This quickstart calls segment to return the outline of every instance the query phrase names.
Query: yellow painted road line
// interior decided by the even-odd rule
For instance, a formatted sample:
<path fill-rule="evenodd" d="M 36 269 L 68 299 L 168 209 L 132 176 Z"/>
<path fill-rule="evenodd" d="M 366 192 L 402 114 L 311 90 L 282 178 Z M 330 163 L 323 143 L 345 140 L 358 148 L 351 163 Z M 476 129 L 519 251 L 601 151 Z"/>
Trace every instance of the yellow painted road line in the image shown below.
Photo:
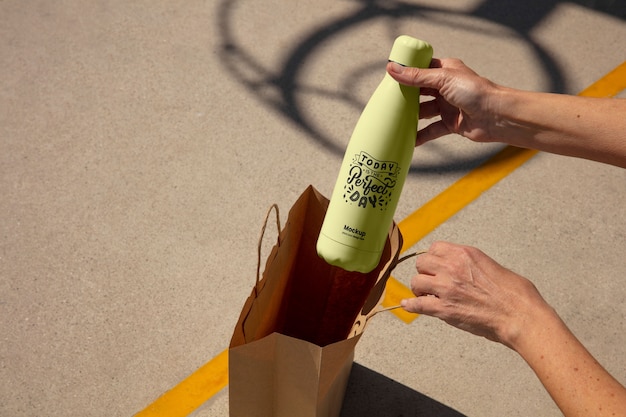
<path fill-rule="evenodd" d="M 626 89 L 626 60 L 623 63 L 594 83 L 579 93 L 580 96 L 595 97 L 614 97 Z"/>
<path fill-rule="evenodd" d="M 484 163 L 476 168 L 400 222 L 398 226 L 404 238 L 404 243 L 402 251 L 406 251 L 425 236 L 476 199 L 483 193 L 535 155 L 537 151 L 507 146 Z"/>
<path fill-rule="evenodd" d="M 217 356 L 197 370 L 173 388 L 164 394 L 148 407 L 134 416 L 136 417 L 183 417 L 187 416 L 218 392 L 228 385 L 228 348 Z"/>
<path fill-rule="evenodd" d="M 406 250 L 479 196 L 485 191 L 533 156 L 537 152 L 511 147 L 506 147 L 483 164 L 468 174 L 432 200 L 399 223 L 399 227 L 403 234 L 405 241 L 402 251 Z M 159 398 L 145 409 L 136 414 L 135 417 L 186 417 L 228 384 L 228 350 L 225 350 Z M 604 77 L 583 91 L 578 95 L 601 97 L 612 97 L 626 89 L 626 61 Z M 410 290 L 394 278 L 390 276 L 383 305 L 387 307 L 399 304 L 400 300 L 412 296 Z M 418 316 L 399 309 L 391 311 L 408 324 Z"/>

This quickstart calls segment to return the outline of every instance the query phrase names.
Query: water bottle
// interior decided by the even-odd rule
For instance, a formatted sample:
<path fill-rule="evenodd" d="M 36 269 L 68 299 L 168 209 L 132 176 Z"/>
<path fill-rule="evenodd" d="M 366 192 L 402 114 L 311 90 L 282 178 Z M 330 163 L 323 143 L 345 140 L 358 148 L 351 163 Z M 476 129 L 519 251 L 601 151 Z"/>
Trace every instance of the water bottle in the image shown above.
<path fill-rule="evenodd" d="M 419 89 L 399 84 L 386 72 L 384 77 L 365 107 L 350 138 L 319 236 L 316 247 L 318 254 L 328 263 L 348 271 L 368 273 L 378 265 L 408 171 L 410 166 L 415 145 L 419 107 Z M 426 42 L 404 35 L 395 40 L 388 60 L 407 66 L 425 68 L 429 66 L 432 56 L 432 47 Z"/>

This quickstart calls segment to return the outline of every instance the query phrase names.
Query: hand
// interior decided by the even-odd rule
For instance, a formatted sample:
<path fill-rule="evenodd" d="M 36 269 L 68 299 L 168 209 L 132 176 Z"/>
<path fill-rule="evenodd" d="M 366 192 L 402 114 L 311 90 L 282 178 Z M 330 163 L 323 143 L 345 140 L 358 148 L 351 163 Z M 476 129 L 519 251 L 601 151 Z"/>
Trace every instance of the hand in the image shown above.
<path fill-rule="evenodd" d="M 411 287 L 417 297 L 402 301 L 402 305 L 407 311 L 435 316 L 459 328 L 501 343 L 515 350 L 531 367 L 566 417 L 588 416 L 591 410 L 599 410 L 592 415 L 605 416 L 623 415 L 626 405 L 626 389 L 599 364 L 567 327 L 552 308 L 546 303 L 531 282 L 501 266 L 478 249 L 438 241 L 432 245 L 427 253 L 420 255 L 415 263 L 419 274 L 413 278 Z"/>
<path fill-rule="evenodd" d="M 416 297 L 402 302 L 402 306 L 408 311 L 437 317 L 456 327 L 504 344 L 512 348 L 514 343 L 534 313 L 552 310 L 543 299 L 535 287 L 530 281 L 500 265 L 478 249 L 444 242 L 436 242 L 430 248 L 427 253 L 420 255 L 416 262 L 418 274 L 411 280 L 411 288 Z"/>
<path fill-rule="evenodd" d="M 478 142 L 489 142 L 495 140 L 490 133 L 491 127 L 495 119 L 490 107 L 494 105 L 494 98 L 499 87 L 490 81 L 478 75 L 458 59 L 432 59 L 430 69 L 406 67 L 393 63 L 388 63 L 387 72 L 400 83 L 421 88 L 421 95 L 431 96 L 435 99 L 420 104 L 420 118 L 428 119 L 440 116 L 441 120 L 433 123 L 420 130 L 417 136 L 417 146 L 426 142 L 451 133 L 459 134 Z"/>

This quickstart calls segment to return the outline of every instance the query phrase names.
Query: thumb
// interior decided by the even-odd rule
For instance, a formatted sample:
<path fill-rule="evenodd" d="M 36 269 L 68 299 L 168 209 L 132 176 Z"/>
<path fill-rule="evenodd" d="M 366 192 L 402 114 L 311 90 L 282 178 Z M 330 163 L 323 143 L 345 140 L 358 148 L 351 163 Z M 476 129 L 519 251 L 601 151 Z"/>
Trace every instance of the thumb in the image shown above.
<path fill-rule="evenodd" d="M 439 69 L 428 68 L 430 69 L 411 67 L 406 67 L 394 62 L 388 62 L 386 69 L 390 76 L 400 83 L 403 84 L 415 87 L 421 87 L 438 89 L 437 78 L 437 74 L 433 71 L 439 71 Z"/>
<path fill-rule="evenodd" d="M 434 315 L 437 309 L 438 298 L 433 296 L 425 296 L 427 295 L 401 300 L 401 305 L 403 309 L 409 312 L 413 313 L 429 315 Z"/>

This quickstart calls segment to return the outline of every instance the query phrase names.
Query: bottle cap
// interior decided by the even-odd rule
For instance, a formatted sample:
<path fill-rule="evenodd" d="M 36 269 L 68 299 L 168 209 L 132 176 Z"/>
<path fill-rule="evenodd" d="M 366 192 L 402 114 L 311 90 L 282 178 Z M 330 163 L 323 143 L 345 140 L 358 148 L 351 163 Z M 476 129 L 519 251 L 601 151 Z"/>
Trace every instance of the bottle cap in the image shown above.
<path fill-rule="evenodd" d="M 412 67 L 427 68 L 429 65 L 432 58 L 433 52 L 432 46 L 426 42 L 406 35 L 402 35 L 395 40 L 389 56 L 389 60 L 405 66 Z"/>

